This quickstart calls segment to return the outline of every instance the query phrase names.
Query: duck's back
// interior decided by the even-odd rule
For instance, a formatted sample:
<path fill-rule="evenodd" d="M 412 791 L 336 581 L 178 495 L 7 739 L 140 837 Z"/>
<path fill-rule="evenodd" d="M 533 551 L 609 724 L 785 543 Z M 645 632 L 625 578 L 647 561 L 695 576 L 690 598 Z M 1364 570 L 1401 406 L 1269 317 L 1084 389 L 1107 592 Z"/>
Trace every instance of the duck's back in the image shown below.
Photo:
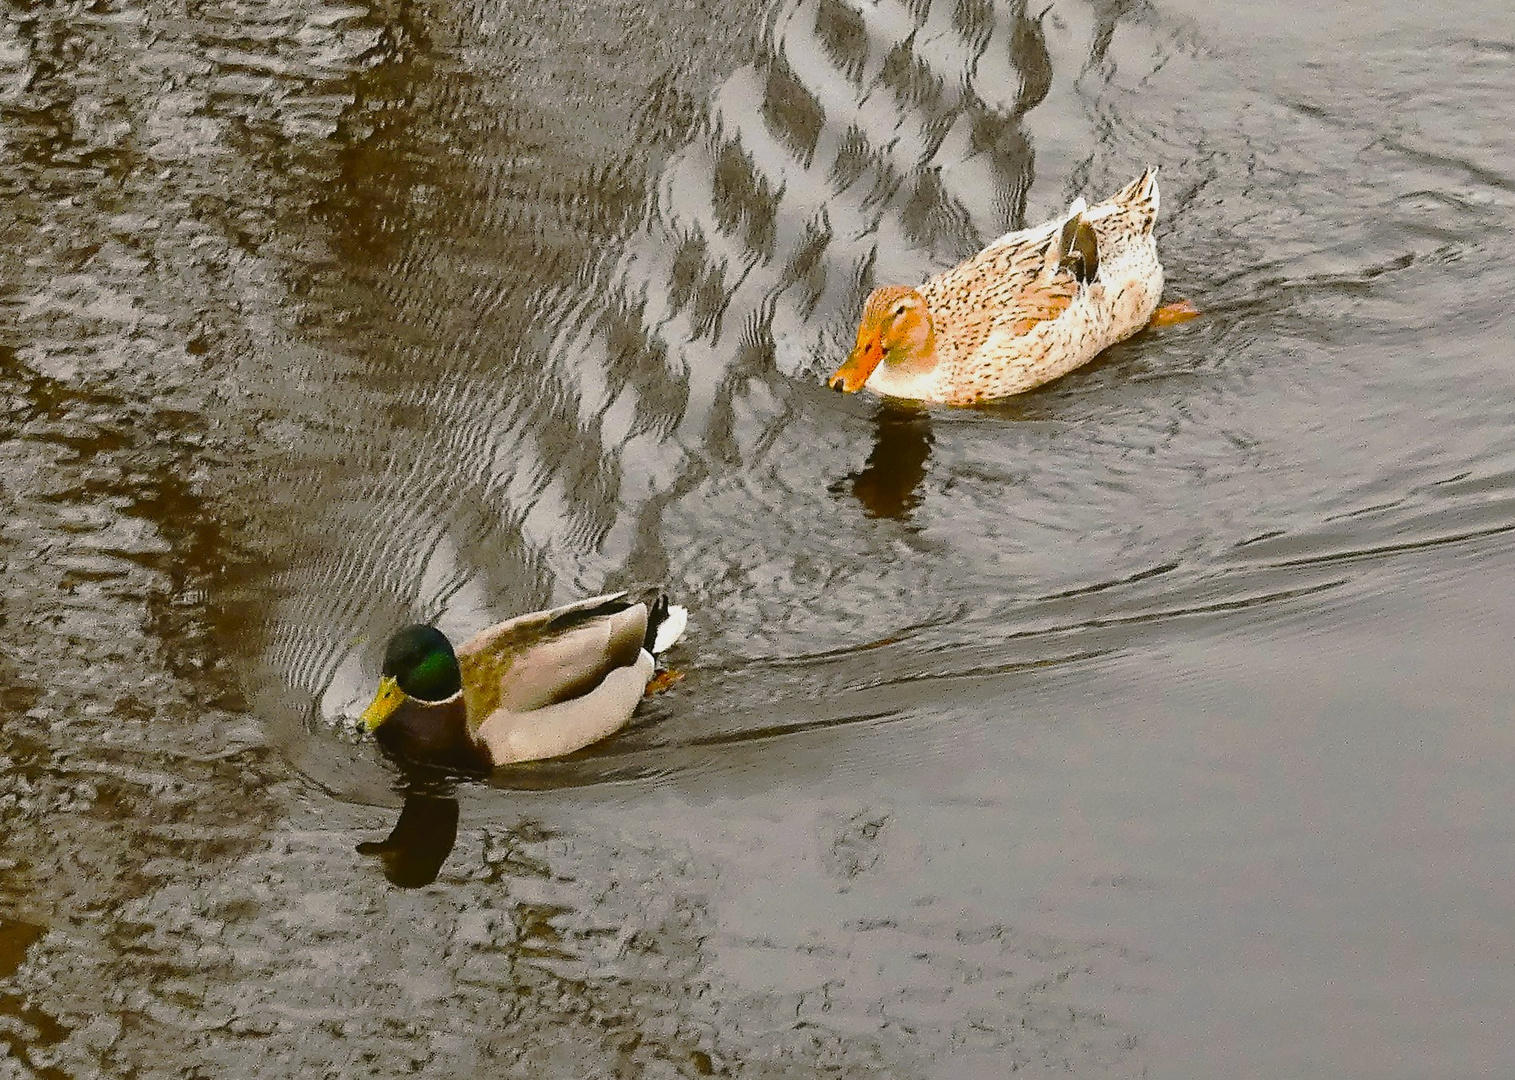
<path fill-rule="evenodd" d="M 1061 222 L 1055 221 L 1004 235 L 961 264 L 928 280 L 919 288 L 938 330 L 953 354 L 961 356 L 972 352 L 984 343 L 996 323 L 1009 313 L 1045 318 L 1054 316 L 1070 302 L 1077 284 L 1071 272 L 1045 273 L 1051 245 L 1056 239 Z"/>
<path fill-rule="evenodd" d="M 1152 314 L 1161 292 L 1163 277 L 1152 232 L 1160 203 L 1155 169 L 1150 169 L 1108 200 L 1083 209 L 1076 203 L 1068 217 L 1002 236 L 960 265 L 934 277 L 920 287 L 939 337 L 938 345 L 953 368 L 951 400 L 965 404 L 1019 393 L 1080 367 L 1100 351 L 1140 330 Z M 1078 218 L 1093 232 L 1097 265 L 1070 263 L 1062 249 L 1078 228 Z"/>

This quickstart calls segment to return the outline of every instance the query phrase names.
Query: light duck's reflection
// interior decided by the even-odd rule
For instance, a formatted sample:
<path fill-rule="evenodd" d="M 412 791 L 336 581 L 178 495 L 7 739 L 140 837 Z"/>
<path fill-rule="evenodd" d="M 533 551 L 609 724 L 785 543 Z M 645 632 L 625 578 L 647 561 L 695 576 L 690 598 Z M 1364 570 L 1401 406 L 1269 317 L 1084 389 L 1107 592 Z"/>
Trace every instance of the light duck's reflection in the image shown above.
<path fill-rule="evenodd" d="M 920 486 L 925 477 L 929 458 L 934 439 L 928 412 L 924 407 L 910 403 L 886 400 L 879 405 L 874 417 L 874 445 L 862 469 L 848 478 L 852 494 L 870 516 L 906 521 L 920 502 Z"/>

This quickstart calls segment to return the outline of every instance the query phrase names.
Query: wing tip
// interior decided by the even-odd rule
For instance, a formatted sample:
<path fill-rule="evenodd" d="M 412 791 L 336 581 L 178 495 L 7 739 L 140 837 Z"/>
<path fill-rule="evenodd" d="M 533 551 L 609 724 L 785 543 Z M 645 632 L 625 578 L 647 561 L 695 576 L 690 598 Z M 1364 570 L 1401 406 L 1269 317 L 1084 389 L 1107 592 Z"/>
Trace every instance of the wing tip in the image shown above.
<path fill-rule="evenodd" d="M 1068 216 L 1055 237 L 1055 259 L 1052 263 L 1054 270 L 1069 270 L 1078 284 L 1087 284 L 1097 276 L 1099 267 L 1098 239 L 1085 214 L 1087 207 L 1081 197 L 1073 202 Z"/>
<path fill-rule="evenodd" d="M 1120 202 L 1133 203 L 1149 203 L 1154 217 L 1160 208 L 1159 165 L 1149 165 L 1141 175 L 1123 190 L 1117 198 Z"/>

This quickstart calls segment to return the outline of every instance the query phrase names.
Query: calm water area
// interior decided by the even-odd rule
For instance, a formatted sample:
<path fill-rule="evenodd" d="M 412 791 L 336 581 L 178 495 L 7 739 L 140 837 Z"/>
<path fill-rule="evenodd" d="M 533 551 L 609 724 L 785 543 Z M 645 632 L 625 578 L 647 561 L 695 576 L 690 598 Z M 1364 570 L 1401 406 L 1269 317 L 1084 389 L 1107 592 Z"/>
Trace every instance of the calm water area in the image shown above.
<path fill-rule="evenodd" d="M 1515 7 L 1505 0 L 1221 3 L 1209 0 L 760 0 L 530 4 L 514 0 L 6 0 L 0 12 L 0 1077 L 1001 1078 L 1005 1076 L 1448 1079 L 1515 1075 L 1515 814 Z M 1202 318 L 1139 335 L 1050 387 L 992 408 L 911 410 L 825 389 L 872 283 L 920 281 L 1003 233 L 1114 190 L 1158 164 L 1167 298 L 1193 301 Z M 515 612 L 653 580 L 694 612 L 672 662 L 685 676 L 611 740 L 565 760 L 463 779 L 405 771 L 352 731 L 395 625 L 430 618 L 456 639 Z"/>

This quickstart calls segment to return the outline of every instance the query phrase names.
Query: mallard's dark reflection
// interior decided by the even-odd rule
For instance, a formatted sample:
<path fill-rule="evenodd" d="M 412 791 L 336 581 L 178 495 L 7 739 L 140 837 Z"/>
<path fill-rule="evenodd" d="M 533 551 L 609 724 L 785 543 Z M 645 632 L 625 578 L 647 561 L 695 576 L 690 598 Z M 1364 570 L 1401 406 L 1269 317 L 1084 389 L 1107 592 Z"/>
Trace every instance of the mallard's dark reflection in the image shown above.
<path fill-rule="evenodd" d="M 906 520 L 920 501 L 918 489 L 927 471 L 927 463 L 934 440 L 927 411 L 921 407 L 895 402 L 882 403 L 874 417 L 875 429 L 874 447 L 862 469 L 851 477 L 852 493 L 870 516 Z"/>
<path fill-rule="evenodd" d="M 460 813 L 458 801 L 451 793 L 413 790 L 407 794 L 400 815 L 388 837 L 382 841 L 360 843 L 357 848 L 358 853 L 379 857 L 386 878 L 401 889 L 422 887 L 435 881 L 456 840 Z"/>

